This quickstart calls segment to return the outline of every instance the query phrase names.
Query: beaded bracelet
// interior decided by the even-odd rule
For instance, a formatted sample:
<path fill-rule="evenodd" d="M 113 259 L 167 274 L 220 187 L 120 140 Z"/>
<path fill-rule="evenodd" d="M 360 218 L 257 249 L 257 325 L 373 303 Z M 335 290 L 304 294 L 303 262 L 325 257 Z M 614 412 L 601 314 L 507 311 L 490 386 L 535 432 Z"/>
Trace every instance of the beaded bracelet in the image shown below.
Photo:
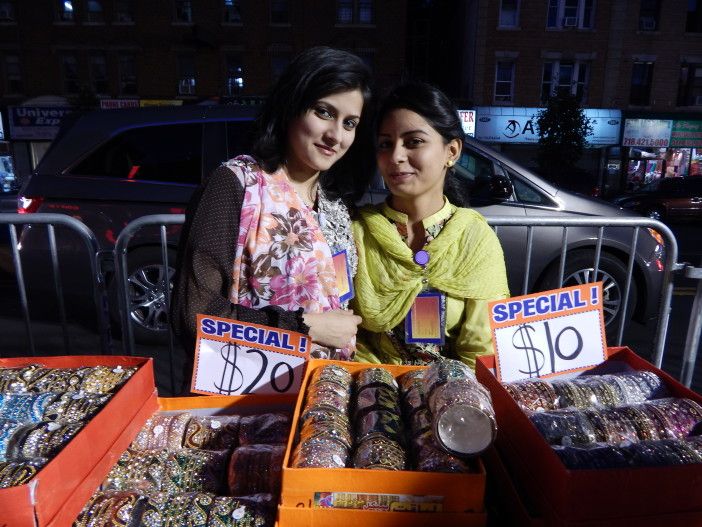
<path fill-rule="evenodd" d="M 209 513 L 214 501 L 214 495 L 199 492 L 178 494 L 159 493 L 149 496 L 145 504 L 141 520 L 141 524 L 146 527 L 169 527 L 174 526 L 207 527 Z"/>
<path fill-rule="evenodd" d="M 147 498 L 137 493 L 131 492 L 98 492 L 92 496 L 75 521 L 72 527 L 139 527 L 144 506 Z"/>

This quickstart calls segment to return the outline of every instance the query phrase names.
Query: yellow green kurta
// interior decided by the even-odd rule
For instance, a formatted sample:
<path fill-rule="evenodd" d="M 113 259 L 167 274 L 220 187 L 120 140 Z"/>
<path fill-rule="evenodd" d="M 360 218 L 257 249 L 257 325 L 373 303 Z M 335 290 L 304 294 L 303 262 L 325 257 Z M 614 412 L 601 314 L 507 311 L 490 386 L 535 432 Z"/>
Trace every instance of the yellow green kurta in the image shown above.
<path fill-rule="evenodd" d="M 476 355 L 492 353 L 492 336 L 489 326 L 487 302 L 509 296 L 503 253 L 497 237 L 480 214 L 470 209 L 458 208 L 446 201 L 442 209 L 422 222 L 430 237 L 424 248 L 430 255 L 429 262 L 424 269 L 413 261 L 413 254 L 399 231 L 407 222 L 407 217 L 386 204 L 364 207 L 353 226 L 354 236 L 359 249 L 359 267 L 355 282 L 356 295 L 351 307 L 363 318 L 357 344 L 356 360 L 363 362 L 402 364 L 420 364 L 431 360 L 432 354 L 417 353 L 419 346 L 406 344 L 398 336 L 398 325 L 402 324 L 417 294 L 425 288 L 441 291 L 446 296 L 446 313 L 445 344 L 437 351 L 442 355 L 458 359 L 474 367 Z"/>

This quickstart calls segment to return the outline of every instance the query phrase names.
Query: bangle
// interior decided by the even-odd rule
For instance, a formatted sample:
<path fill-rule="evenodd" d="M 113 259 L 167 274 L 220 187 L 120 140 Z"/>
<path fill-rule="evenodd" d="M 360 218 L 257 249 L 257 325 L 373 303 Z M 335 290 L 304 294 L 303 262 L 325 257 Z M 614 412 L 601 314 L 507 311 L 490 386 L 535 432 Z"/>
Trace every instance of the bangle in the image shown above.
<path fill-rule="evenodd" d="M 172 495 L 167 493 L 159 493 L 149 496 L 145 504 L 141 520 L 141 525 L 152 526 L 173 526 L 186 525 L 192 527 L 206 527 L 209 513 L 214 501 L 214 496 L 204 493 L 193 493 Z"/>
<path fill-rule="evenodd" d="M 97 492 L 90 499 L 81 512 L 73 525 L 75 527 L 97 527 L 106 526 L 139 527 L 142 513 L 147 498 L 137 493 L 131 492 Z"/>

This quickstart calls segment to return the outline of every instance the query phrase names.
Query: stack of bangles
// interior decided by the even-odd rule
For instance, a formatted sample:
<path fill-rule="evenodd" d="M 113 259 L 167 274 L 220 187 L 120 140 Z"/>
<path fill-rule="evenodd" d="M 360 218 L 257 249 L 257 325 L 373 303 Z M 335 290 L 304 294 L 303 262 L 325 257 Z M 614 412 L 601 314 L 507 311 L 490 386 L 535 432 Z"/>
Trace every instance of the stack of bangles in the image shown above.
<path fill-rule="evenodd" d="M 116 389 L 129 379 L 136 368 L 112 367 L 49 368 L 36 364 L 13 368 L 0 368 L 0 488 L 25 484 L 78 433 L 83 427 L 109 400 Z"/>

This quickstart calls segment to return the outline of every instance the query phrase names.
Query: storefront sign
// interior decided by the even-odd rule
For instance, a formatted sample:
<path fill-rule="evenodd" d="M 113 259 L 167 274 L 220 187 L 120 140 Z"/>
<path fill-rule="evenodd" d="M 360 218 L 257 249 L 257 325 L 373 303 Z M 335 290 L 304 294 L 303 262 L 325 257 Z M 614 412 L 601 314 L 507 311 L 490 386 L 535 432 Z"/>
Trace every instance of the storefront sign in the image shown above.
<path fill-rule="evenodd" d="M 487 142 L 527 144 L 536 144 L 539 140 L 539 132 L 537 122 L 538 113 L 544 108 L 512 107 L 477 107 L 476 112 L 476 126 L 475 135 L 476 139 Z M 587 138 L 588 146 L 597 146 L 618 144 L 621 125 L 621 110 L 607 109 L 585 109 L 584 113 L 592 128 L 592 132 Z"/>
<path fill-rule="evenodd" d="M 305 364 L 309 358 L 310 341 L 307 336 L 291 331 L 233 320 L 197 314 L 197 339 L 194 368 L 191 389 L 194 393 L 232 395 L 297 393 L 300 388 Z"/>
<path fill-rule="evenodd" d="M 464 133 L 470 137 L 474 137 L 475 133 L 475 117 L 476 113 L 475 110 L 458 110 L 459 115 Z"/>
<path fill-rule="evenodd" d="M 14 107 L 9 107 L 9 131 L 11 140 L 30 140 L 49 141 L 54 139 L 58 132 L 62 118 L 73 110 L 69 107 L 44 107 L 22 106 L 16 106 Z"/>
<path fill-rule="evenodd" d="M 140 106 L 138 99 L 100 99 L 100 108 L 104 110 L 105 109 L 136 108 Z"/>
<path fill-rule="evenodd" d="M 182 106 L 183 101 L 176 99 L 177 100 L 169 99 L 140 99 L 139 103 L 141 107 L 156 106 Z"/>
<path fill-rule="evenodd" d="M 546 377 L 565 372 L 583 370 L 598 365 L 606 359 L 602 297 L 602 281 L 496 301 L 489 303 L 490 320 L 496 357 L 496 375 L 500 381 L 506 382 L 535 377 Z"/>
<path fill-rule="evenodd" d="M 641 119 L 626 119 L 625 124 L 622 142 L 622 146 L 653 147 L 667 148 L 670 144 L 673 121 L 669 120 Z"/>
<path fill-rule="evenodd" d="M 677 120 L 673 122 L 671 142 L 670 147 L 702 147 L 702 121 L 682 120 Z"/>

